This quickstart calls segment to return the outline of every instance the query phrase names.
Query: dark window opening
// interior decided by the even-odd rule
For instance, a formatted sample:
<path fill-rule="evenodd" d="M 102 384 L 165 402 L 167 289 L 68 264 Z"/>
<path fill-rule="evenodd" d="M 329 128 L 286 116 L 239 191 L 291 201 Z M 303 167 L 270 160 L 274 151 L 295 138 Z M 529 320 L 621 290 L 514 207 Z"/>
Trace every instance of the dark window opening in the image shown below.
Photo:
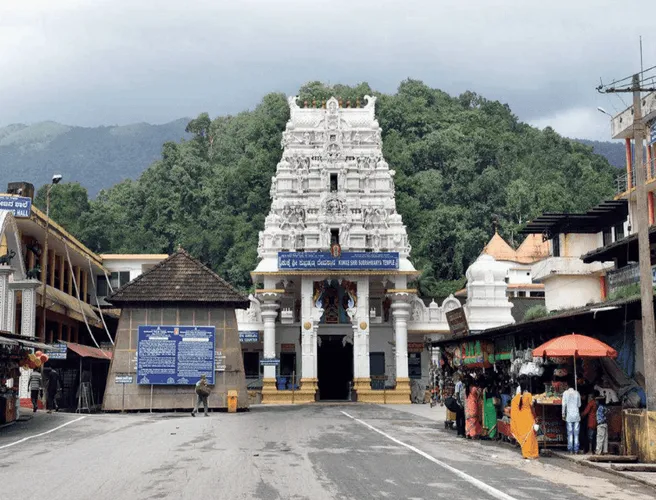
<path fill-rule="evenodd" d="M 531 292 L 530 296 L 533 297 L 545 297 L 545 293 L 543 292 Z"/>
<path fill-rule="evenodd" d="M 334 192 L 338 191 L 338 175 L 335 173 L 331 174 L 330 175 L 330 192 Z"/>
<path fill-rule="evenodd" d="M 296 352 L 282 352 L 280 355 L 280 376 L 285 377 L 292 377 L 292 375 L 295 375 L 296 365 Z"/>
<path fill-rule="evenodd" d="M 375 390 L 383 390 L 385 387 L 385 352 L 370 352 L 370 367 L 371 387 Z"/>
<path fill-rule="evenodd" d="M 409 378 L 414 379 L 421 379 L 422 368 L 421 363 L 421 353 L 408 353 L 408 366 Z"/>
<path fill-rule="evenodd" d="M 560 257 L 560 249 L 559 234 L 552 239 L 553 256 L 556 257 Z"/>
<path fill-rule="evenodd" d="M 624 225 L 625 224 L 621 223 L 615 226 L 615 241 L 621 240 L 625 237 L 624 232 Z"/>
<path fill-rule="evenodd" d="M 335 244 L 339 244 L 339 229 L 332 229 L 330 230 L 331 234 L 331 246 Z"/>
<path fill-rule="evenodd" d="M 611 228 L 605 228 L 603 232 L 603 247 L 612 243 L 612 233 Z"/>
<path fill-rule="evenodd" d="M 105 276 L 97 276 L 97 295 L 100 297 L 104 297 L 108 295 L 109 295 L 108 290 L 108 285 L 107 280 Z"/>
<path fill-rule="evenodd" d="M 259 352 L 243 352 L 244 369 L 246 378 L 259 378 L 260 369 L 259 364 Z"/>
<path fill-rule="evenodd" d="M 526 297 L 526 292 L 524 291 L 519 291 L 517 296 L 520 297 Z"/>

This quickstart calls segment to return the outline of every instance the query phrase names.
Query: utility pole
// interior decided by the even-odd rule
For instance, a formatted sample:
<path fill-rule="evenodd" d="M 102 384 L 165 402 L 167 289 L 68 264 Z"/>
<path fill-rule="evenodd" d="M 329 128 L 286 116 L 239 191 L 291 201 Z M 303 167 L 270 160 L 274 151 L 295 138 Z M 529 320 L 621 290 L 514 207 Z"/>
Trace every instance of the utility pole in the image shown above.
<path fill-rule="evenodd" d="M 633 75 L 630 84 L 621 84 L 625 80 L 613 83 L 606 86 L 601 85 L 597 90 L 604 93 L 632 92 L 633 98 L 633 130 L 636 179 L 636 192 L 637 209 L 636 220 L 638 227 L 638 239 L 642 324 L 642 339 L 647 405 L 647 409 L 656 409 L 656 333 L 653 303 L 653 284 L 649 235 L 649 219 L 648 192 L 646 184 L 646 169 L 649 165 L 645 166 L 643 159 L 643 153 L 645 134 L 645 125 L 642 119 L 642 105 L 641 92 L 646 91 L 654 91 L 654 88 L 643 88 L 641 80 L 645 72 Z"/>

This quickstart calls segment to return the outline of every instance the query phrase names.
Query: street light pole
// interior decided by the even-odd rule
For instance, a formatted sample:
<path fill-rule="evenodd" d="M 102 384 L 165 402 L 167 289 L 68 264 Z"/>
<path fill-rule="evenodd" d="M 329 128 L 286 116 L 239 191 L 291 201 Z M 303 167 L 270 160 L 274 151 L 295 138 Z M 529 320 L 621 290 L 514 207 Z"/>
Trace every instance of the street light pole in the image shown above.
<path fill-rule="evenodd" d="M 46 339 L 46 327 L 47 311 L 46 307 L 47 299 L 47 287 L 48 265 L 48 242 L 50 218 L 49 214 L 50 206 L 50 196 L 52 187 L 60 182 L 63 177 L 60 175 L 54 175 L 51 184 L 47 185 L 46 198 L 46 225 L 45 232 L 44 247 L 42 256 L 43 264 L 41 271 L 42 291 L 42 299 L 41 303 L 42 311 L 42 329 L 40 339 L 44 343 Z"/>

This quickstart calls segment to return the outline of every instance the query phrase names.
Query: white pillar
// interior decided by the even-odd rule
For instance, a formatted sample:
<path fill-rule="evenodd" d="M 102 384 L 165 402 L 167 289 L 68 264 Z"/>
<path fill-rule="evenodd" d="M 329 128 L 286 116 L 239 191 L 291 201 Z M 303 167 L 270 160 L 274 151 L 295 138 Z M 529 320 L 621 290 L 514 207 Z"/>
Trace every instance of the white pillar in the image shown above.
<path fill-rule="evenodd" d="M 15 301 L 16 291 L 10 285 L 9 292 L 7 298 L 7 306 L 6 327 L 5 329 L 11 333 L 15 333 L 15 325 L 16 299 Z"/>
<path fill-rule="evenodd" d="M 301 379 L 303 383 L 309 383 L 316 386 L 317 370 L 317 350 L 316 327 L 313 315 L 313 311 L 314 305 L 312 301 L 313 295 L 313 278 L 304 276 L 301 282 L 301 330 L 302 334 L 301 347 Z"/>
<path fill-rule="evenodd" d="M 410 315 L 410 305 L 407 301 L 407 297 L 395 297 L 391 306 L 394 321 L 396 361 L 396 372 L 397 384 L 399 380 L 408 380 L 408 363 L 407 340 L 407 322 Z"/>
<path fill-rule="evenodd" d="M 279 306 L 274 298 L 266 297 L 261 306 L 261 314 L 264 325 L 264 339 L 263 343 L 264 351 L 264 359 L 274 359 L 276 356 L 276 342 L 275 321 L 278 314 L 277 310 Z M 276 379 L 276 365 L 264 365 L 264 379 Z"/>
<path fill-rule="evenodd" d="M 9 307 L 8 306 L 10 290 L 9 289 L 9 276 L 13 273 L 13 269 L 7 265 L 0 265 L 0 330 L 8 330 L 7 325 L 7 319 Z"/>
<path fill-rule="evenodd" d="M 26 336 L 36 336 L 36 290 L 41 284 L 35 280 L 31 280 L 27 283 L 22 283 L 21 286 L 22 295 L 21 314 L 21 327 L 20 334 Z"/>
<path fill-rule="evenodd" d="M 369 335 L 370 331 L 369 318 L 369 278 L 365 277 L 357 280 L 357 312 L 353 322 L 354 336 L 354 378 L 356 387 L 360 381 L 362 386 L 370 384 L 370 370 Z"/>

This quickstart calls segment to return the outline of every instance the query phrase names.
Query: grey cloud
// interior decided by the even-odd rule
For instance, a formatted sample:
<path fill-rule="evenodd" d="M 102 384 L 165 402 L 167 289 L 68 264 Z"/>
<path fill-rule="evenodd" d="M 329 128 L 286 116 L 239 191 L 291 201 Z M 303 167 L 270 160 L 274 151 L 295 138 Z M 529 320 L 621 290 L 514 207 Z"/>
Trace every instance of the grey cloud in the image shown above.
<path fill-rule="evenodd" d="M 608 99 L 593 90 L 600 76 L 608 80 L 630 74 L 638 68 L 638 34 L 648 35 L 654 26 L 648 14 L 635 21 L 634 9 L 641 4 L 647 13 L 652 2 L 636 1 L 630 6 L 608 1 L 577 0 L 544 2 L 471 0 L 467 2 L 363 0 L 356 1 L 180 1 L 162 0 L 156 2 L 59 0 L 56 8 L 42 0 L 0 6 L 0 43 L 9 49 L 0 53 L 0 125 L 49 119 L 83 126 L 141 121 L 160 122 L 205 111 L 214 115 L 252 107 L 270 90 L 291 93 L 308 80 L 354 83 L 365 80 L 380 91 L 393 91 L 401 80 L 411 76 L 456 95 L 468 89 L 509 104 L 521 119 L 541 124 L 556 115 L 562 125 L 569 111 L 601 106 L 611 108 Z M 656 42 L 645 38 L 645 56 L 648 63 Z M 589 129 L 575 112 L 582 134 L 598 129 L 592 123 Z M 616 96 L 611 101 L 622 107 Z"/>

